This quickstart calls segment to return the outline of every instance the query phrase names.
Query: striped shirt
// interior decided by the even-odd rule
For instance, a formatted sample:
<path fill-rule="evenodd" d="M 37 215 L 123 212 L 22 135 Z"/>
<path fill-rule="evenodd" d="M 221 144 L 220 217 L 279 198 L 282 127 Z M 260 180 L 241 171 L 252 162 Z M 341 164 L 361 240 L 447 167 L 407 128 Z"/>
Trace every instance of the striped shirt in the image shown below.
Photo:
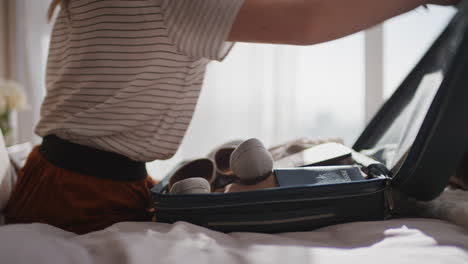
<path fill-rule="evenodd" d="M 41 136 L 53 134 L 65 140 L 103 150 L 122 154 L 134 160 L 144 162 L 172 157 L 177 150 L 190 123 L 200 92 L 207 63 L 212 60 L 222 60 L 234 43 L 225 42 L 244 0 L 71 0 L 67 10 L 60 11 L 53 29 L 47 67 L 47 94 L 41 108 L 41 118 L 36 128 L 36 133 Z"/>

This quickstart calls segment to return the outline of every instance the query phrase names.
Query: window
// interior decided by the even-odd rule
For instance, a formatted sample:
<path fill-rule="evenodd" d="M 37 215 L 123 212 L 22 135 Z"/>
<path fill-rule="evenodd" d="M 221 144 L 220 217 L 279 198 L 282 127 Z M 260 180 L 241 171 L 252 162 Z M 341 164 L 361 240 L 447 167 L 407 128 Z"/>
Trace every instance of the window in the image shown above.
<path fill-rule="evenodd" d="M 389 97 L 428 49 L 432 43 L 440 34 L 455 13 L 455 9 L 435 6 L 430 6 L 429 11 L 421 8 L 415 11 L 400 16 L 385 23 L 384 26 L 384 67 L 385 71 L 384 80 L 384 91 L 385 97 Z"/>

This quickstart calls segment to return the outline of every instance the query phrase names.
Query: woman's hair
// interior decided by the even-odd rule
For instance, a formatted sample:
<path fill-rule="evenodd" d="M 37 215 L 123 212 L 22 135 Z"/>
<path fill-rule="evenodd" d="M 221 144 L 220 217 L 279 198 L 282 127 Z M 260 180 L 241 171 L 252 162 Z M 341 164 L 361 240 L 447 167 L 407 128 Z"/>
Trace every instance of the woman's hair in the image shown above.
<path fill-rule="evenodd" d="M 52 0 L 52 1 L 49 8 L 48 13 L 48 17 L 49 21 L 51 20 L 54 14 L 55 9 L 60 5 L 63 8 L 68 4 L 69 0 Z"/>

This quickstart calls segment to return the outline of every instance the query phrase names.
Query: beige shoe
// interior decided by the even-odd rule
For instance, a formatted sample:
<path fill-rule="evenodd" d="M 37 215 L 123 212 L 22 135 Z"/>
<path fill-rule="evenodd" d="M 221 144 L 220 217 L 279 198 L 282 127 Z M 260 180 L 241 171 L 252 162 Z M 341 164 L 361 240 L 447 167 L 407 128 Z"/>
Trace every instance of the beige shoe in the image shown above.
<path fill-rule="evenodd" d="M 168 189 L 172 190 L 173 185 L 180 181 L 191 178 L 202 178 L 206 180 L 211 185 L 215 178 L 215 166 L 212 160 L 205 158 L 200 159 L 196 159 L 183 164 L 179 168 L 175 169 L 175 170 L 170 178 L 168 185 Z"/>
<path fill-rule="evenodd" d="M 268 177 L 272 173 L 273 165 L 273 160 L 271 154 L 258 139 L 252 138 L 241 143 L 232 153 L 230 157 L 230 165 L 232 170 L 242 184 L 254 184 Z"/>
<path fill-rule="evenodd" d="M 237 177 L 232 170 L 230 164 L 230 157 L 232 153 L 236 148 L 238 146 L 244 141 L 242 140 L 234 140 L 225 143 L 216 148 L 208 154 L 208 158 L 212 159 L 215 164 L 216 170 L 215 181 L 211 184 L 215 190 L 224 187 L 229 184 L 237 180 Z"/>
<path fill-rule="evenodd" d="M 211 193 L 211 187 L 209 182 L 204 178 L 194 177 L 196 178 L 190 178 L 179 181 L 173 184 L 172 188 L 170 190 L 170 194 L 204 194 Z"/>

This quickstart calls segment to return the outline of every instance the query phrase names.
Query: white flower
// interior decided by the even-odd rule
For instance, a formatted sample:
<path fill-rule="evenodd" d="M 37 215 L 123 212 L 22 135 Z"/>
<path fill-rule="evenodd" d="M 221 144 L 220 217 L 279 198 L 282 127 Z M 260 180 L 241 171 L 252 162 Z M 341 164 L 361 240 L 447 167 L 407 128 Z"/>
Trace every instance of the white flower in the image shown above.
<path fill-rule="evenodd" d="M 3 97 L 0 101 L 2 100 L 6 101 L 6 106 L 8 111 L 15 110 L 22 110 L 26 108 L 27 104 L 26 97 L 23 88 L 17 83 L 13 81 L 6 81 L 2 84 L 0 84 L 1 97 Z M 0 110 L 2 109 L 1 106 L 2 103 L 0 102 Z"/>

